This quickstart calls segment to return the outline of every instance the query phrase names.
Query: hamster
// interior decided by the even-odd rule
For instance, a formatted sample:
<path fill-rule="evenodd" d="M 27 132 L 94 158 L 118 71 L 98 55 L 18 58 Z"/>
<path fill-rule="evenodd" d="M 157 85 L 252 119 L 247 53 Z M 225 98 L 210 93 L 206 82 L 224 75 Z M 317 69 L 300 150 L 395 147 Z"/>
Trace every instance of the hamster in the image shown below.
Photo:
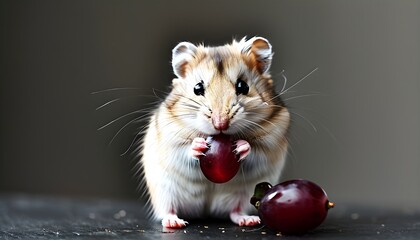
<path fill-rule="evenodd" d="M 288 145 L 286 136 L 290 122 L 289 111 L 275 90 L 274 83 L 269 73 L 273 54 L 271 45 L 264 37 L 255 37 L 248 39 L 244 38 L 223 46 L 211 47 L 184 42 L 179 43 L 172 51 L 172 66 L 176 77 L 172 82 L 172 89 L 165 99 L 152 114 L 143 139 L 140 162 L 143 168 L 145 181 L 149 194 L 152 213 L 155 219 L 161 221 L 163 227 L 182 228 L 188 224 L 187 219 L 205 217 L 228 218 L 240 226 L 252 226 L 260 223 L 259 217 L 251 215 L 252 206 L 249 202 L 256 184 L 263 181 L 278 182 L 284 164 Z M 215 184 L 206 179 L 200 169 L 198 158 L 209 147 L 205 139 L 209 136 L 221 133 L 232 136 L 236 141 L 236 151 L 240 156 L 241 168 L 236 176 L 227 183 Z"/>

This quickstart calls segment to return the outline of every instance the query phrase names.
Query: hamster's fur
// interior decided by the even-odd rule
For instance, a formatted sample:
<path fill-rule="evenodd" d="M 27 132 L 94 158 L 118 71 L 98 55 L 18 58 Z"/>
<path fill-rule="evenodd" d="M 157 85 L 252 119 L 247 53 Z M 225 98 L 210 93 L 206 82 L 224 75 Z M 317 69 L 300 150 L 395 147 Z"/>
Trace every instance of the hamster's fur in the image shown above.
<path fill-rule="evenodd" d="M 256 184 L 265 181 L 274 183 L 278 182 L 283 167 L 288 146 L 286 135 L 289 126 L 290 118 L 288 110 L 276 92 L 269 71 L 273 54 L 271 44 L 263 37 L 254 37 L 248 40 L 244 39 L 223 46 L 211 47 L 184 42 L 179 43 L 173 50 L 172 61 L 173 70 L 177 78 L 173 79 L 171 92 L 154 112 L 151 118 L 142 143 L 142 156 L 141 161 L 154 217 L 162 222 L 163 227 L 182 228 L 188 223 L 183 219 L 200 218 L 207 216 L 229 218 L 235 223 L 242 226 L 251 226 L 261 223 L 257 216 L 248 215 L 253 208 L 249 202 Z M 236 150 L 242 159 L 241 168 L 236 176 L 227 183 L 215 184 L 206 179 L 200 169 L 197 158 L 206 148 L 206 137 L 220 133 L 231 135 L 236 141 Z"/>

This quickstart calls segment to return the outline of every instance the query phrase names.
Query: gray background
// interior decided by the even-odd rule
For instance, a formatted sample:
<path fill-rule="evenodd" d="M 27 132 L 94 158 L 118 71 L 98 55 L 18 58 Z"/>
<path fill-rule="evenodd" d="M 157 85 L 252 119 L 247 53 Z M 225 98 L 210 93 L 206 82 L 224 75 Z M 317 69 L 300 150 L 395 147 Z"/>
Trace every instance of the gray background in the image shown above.
<path fill-rule="evenodd" d="M 110 121 L 130 112 L 150 107 L 158 98 L 152 95 L 164 96 L 173 77 L 170 64 L 171 49 L 180 41 L 204 42 L 210 45 L 225 44 L 233 38 L 258 35 L 270 39 L 276 53 L 271 71 L 281 88 L 283 69 L 290 86 L 312 70 L 318 68 L 316 72 L 293 88 L 285 98 L 293 114 L 290 155 L 283 179 L 304 178 L 315 181 L 326 189 L 331 199 L 342 205 L 353 204 L 407 210 L 420 209 L 420 1 L 190 1 L 0 1 L 1 62 L 0 69 L 1 88 L 0 177 L 0 193 L 22 193 L 85 197 L 99 197 L 139 199 L 134 168 L 137 159 L 134 153 L 118 156 L 126 150 L 142 125 L 138 123 L 129 124 L 108 144 L 121 127 L 141 114 L 127 116 L 100 131 L 95 130 Z M 90 94 L 95 91 L 120 87 L 126 87 L 138 89 Z M 95 108 L 117 97 L 122 99 L 99 110 Z"/>

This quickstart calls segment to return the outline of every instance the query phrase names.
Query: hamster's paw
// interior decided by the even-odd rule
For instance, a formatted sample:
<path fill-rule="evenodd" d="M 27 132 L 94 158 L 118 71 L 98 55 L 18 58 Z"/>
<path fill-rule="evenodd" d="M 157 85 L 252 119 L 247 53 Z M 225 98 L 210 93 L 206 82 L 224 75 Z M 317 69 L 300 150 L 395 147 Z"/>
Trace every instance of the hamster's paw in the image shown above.
<path fill-rule="evenodd" d="M 191 147 L 191 154 L 194 159 L 199 159 L 200 156 L 204 156 L 206 154 L 202 153 L 209 148 L 208 144 L 204 138 L 200 138 L 198 137 L 193 139 Z"/>
<path fill-rule="evenodd" d="M 181 228 L 185 227 L 188 223 L 189 222 L 182 220 L 184 219 L 179 219 L 177 215 L 175 214 L 168 214 L 163 218 L 162 222 L 162 226 L 168 228 Z"/>
<path fill-rule="evenodd" d="M 260 218 L 258 216 L 250 215 L 244 215 L 236 212 L 232 212 L 230 215 L 231 220 L 236 224 L 237 224 L 240 226 L 252 226 L 259 225 L 261 222 Z"/>
<path fill-rule="evenodd" d="M 239 160 L 243 160 L 249 154 L 251 150 L 251 146 L 250 145 L 247 141 L 243 140 L 238 140 L 235 142 L 236 148 L 235 150 L 234 150 L 236 154 L 239 154 Z"/>

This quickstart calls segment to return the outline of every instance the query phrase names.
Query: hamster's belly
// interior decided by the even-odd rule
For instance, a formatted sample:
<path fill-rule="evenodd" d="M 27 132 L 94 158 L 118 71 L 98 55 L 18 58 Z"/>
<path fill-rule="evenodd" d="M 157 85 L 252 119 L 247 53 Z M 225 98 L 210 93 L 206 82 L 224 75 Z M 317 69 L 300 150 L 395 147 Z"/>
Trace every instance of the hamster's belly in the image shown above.
<path fill-rule="evenodd" d="M 176 206 L 179 216 L 191 218 L 198 218 L 207 216 L 220 217 L 227 217 L 232 210 L 239 209 L 244 212 L 250 212 L 253 208 L 249 201 L 253 194 L 254 189 L 256 185 L 261 182 L 276 182 L 280 175 L 280 171 L 272 172 L 262 170 L 271 168 L 269 166 L 260 169 L 261 172 L 258 174 L 246 172 L 246 162 L 242 163 L 242 167 L 234 178 L 228 182 L 221 184 L 212 183 L 203 175 L 200 169 L 198 161 L 192 163 L 187 167 L 182 168 L 175 171 L 168 172 L 173 180 L 174 191 L 177 201 Z"/>

